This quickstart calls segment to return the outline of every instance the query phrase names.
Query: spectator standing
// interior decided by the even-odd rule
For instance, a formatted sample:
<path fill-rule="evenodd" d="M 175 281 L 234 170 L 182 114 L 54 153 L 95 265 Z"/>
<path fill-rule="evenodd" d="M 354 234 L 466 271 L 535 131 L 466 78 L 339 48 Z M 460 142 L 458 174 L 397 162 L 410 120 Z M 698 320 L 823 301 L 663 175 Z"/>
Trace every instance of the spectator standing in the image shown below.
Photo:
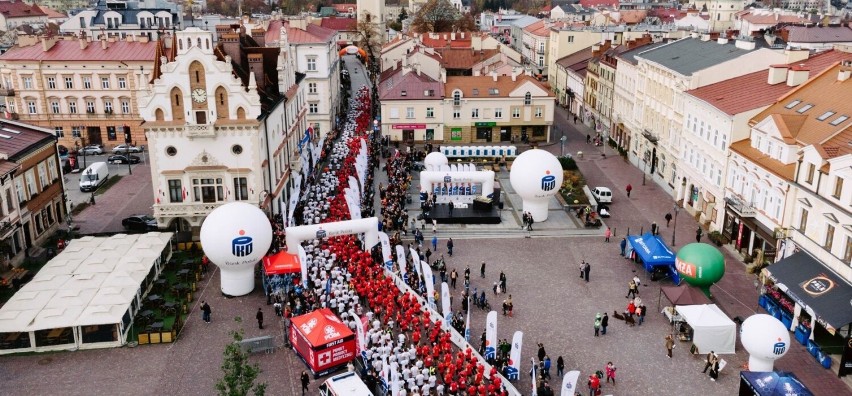
<path fill-rule="evenodd" d="M 608 243 L 610 242 L 610 239 L 612 235 L 612 232 L 610 227 L 607 227 L 606 231 L 605 232 L 605 242 Z"/>
<path fill-rule="evenodd" d="M 669 227 L 670 223 L 672 219 L 673 218 L 671 213 L 667 213 L 664 218 L 665 218 L 667 227 Z"/>
<path fill-rule="evenodd" d="M 616 368 L 612 362 L 608 362 L 605 368 L 606 377 L 606 381 L 607 385 L 611 379 L 614 386 L 615 384 L 615 378 Z"/>
<path fill-rule="evenodd" d="M 207 302 L 206 301 L 202 301 L 201 309 L 202 313 L 202 318 L 205 322 L 209 324 L 211 320 L 211 312 L 212 312 L 211 308 Z"/>
<path fill-rule="evenodd" d="M 601 331 L 602 335 L 606 335 L 608 323 L 608 315 L 605 311 L 601 320 Z"/>
<path fill-rule="evenodd" d="M 310 378 L 306 371 L 303 371 L 300 378 L 302 387 L 302 395 L 304 396 L 306 391 L 308 391 L 308 387 L 310 382 Z"/>
<path fill-rule="evenodd" d="M 259 329 L 263 329 L 263 319 L 264 321 L 263 313 L 261 308 L 258 308 L 256 315 L 256 318 L 258 323 Z"/>
<path fill-rule="evenodd" d="M 625 189 L 626 190 L 626 194 L 629 199 L 632 189 L 633 189 L 631 184 L 628 184 Z"/>
<path fill-rule="evenodd" d="M 481 278 L 485 278 L 486 262 L 484 261 L 482 261 L 480 270 Z"/>
<path fill-rule="evenodd" d="M 557 375 L 560 379 L 564 374 L 564 368 L 565 366 L 563 357 L 560 354 L 557 359 Z"/>
<path fill-rule="evenodd" d="M 668 358 L 672 358 L 672 351 L 675 345 L 673 337 L 671 334 L 670 334 L 665 337 L 665 345 L 667 352 L 667 356 Z"/>

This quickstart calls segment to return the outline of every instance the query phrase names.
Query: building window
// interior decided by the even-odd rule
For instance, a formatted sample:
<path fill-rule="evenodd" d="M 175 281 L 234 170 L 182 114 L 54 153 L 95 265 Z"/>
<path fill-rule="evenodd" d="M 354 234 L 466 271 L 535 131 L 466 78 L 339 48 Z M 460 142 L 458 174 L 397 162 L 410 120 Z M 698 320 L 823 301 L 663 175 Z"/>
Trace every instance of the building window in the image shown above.
<path fill-rule="evenodd" d="M 130 114 L 130 105 L 129 101 L 124 100 L 121 103 L 122 114 Z"/>
<path fill-rule="evenodd" d="M 29 114 L 36 114 L 37 112 L 36 102 L 34 101 L 28 101 L 27 104 L 27 106 Z"/>
<path fill-rule="evenodd" d="M 77 112 L 77 105 L 76 100 L 69 100 L 68 104 L 69 106 L 69 113 L 74 114 L 78 113 Z"/>
<path fill-rule="evenodd" d="M 316 71 L 317 69 L 317 58 L 315 57 L 308 57 L 307 60 L 307 70 L 310 71 Z"/>
<path fill-rule="evenodd" d="M 813 164 L 808 164 L 808 167 L 806 183 L 813 184 L 814 177 L 815 171 L 815 165 Z"/>
<path fill-rule="evenodd" d="M 238 177 L 233 179 L 234 186 L 235 200 L 240 201 L 249 199 L 248 194 L 247 182 L 247 178 L 243 177 Z"/>
<path fill-rule="evenodd" d="M 461 96 L 461 92 L 459 91 L 454 91 L 453 94 L 453 105 L 456 106 L 460 106 Z"/>
<path fill-rule="evenodd" d="M 110 82 L 109 77 L 101 77 L 101 84 L 103 89 L 109 89 L 110 87 Z"/>
<path fill-rule="evenodd" d="M 535 109 L 535 113 L 534 113 L 536 118 L 542 118 L 543 116 L 543 107 L 539 106 L 538 105 Z"/>
<path fill-rule="evenodd" d="M 82 127 L 77 126 L 73 126 L 72 129 L 72 137 L 77 138 L 81 137 L 81 131 Z"/>
<path fill-rule="evenodd" d="M 109 141 L 116 141 L 117 139 L 116 127 L 114 126 L 107 126 L 106 129 L 107 133 L 107 137 Z"/>
<path fill-rule="evenodd" d="M 471 111 L 471 117 L 474 118 L 479 118 L 479 109 L 477 108 L 473 108 Z"/>
<path fill-rule="evenodd" d="M 460 119 L 461 117 L 461 113 L 459 109 L 454 109 L 453 112 L 453 119 Z"/>
<path fill-rule="evenodd" d="M 832 224 L 826 224 L 826 230 L 824 244 L 825 249 L 830 252 L 832 248 L 833 244 L 833 243 L 835 228 Z"/>
<path fill-rule="evenodd" d="M 168 180 L 169 195 L 171 203 L 178 203 L 183 202 L 184 196 L 183 197 L 182 185 L 181 180 L 177 179 Z"/>
<path fill-rule="evenodd" d="M 308 93 L 311 94 L 316 94 L 317 92 L 317 84 L 313 82 L 309 83 L 308 84 Z"/>
<path fill-rule="evenodd" d="M 32 77 L 23 77 L 22 81 L 25 89 L 32 89 L 33 83 Z"/>
<path fill-rule="evenodd" d="M 432 107 L 427 107 L 426 110 L 426 118 L 434 118 L 434 108 Z"/>
<path fill-rule="evenodd" d="M 42 191 L 48 186 L 50 185 L 50 180 L 48 179 L 46 166 L 44 162 L 38 164 L 37 169 L 38 169 L 39 183 L 40 186 Z"/>
<path fill-rule="evenodd" d="M 852 236 L 846 236 L 845 245 L 844 250 L 843 261 L 848 264 L 852 264 Z"/>
<path fill-rule="evenodd" d="M 83 88 L 86 89 L 91 89 L 92 87 L 92 82 L 91 77 L 87 76 L 83 76 L 85 77 L 82 77 L 83 83 Z"/>
<path fill-rule="evenodd" d="M 54 77 L 47 77 L 47 88 L 50 89 L 56 89 L 56 78 Z"/>
<path fill-rule="evenodd" d="M 194 200 L 197 202 L 205 202 L 207 203 L 223 201 L 224 199 L 224 195 L 223 178 L 206 178 L 202 179 L 192 179 Z"/>
<path fill-rule="evenodd" d="M 27 201 L 26 192 L 23 187 L 23 183 L 20 177 L 16 178 L 15 179 L 15 188 L 17 196 L 18 202 L 20 204 L 22 204 Z M 10 208 L 12 207 L 10 204 Z"/>
<path fill-rule="evenodd" d="M 53 114 L 59 114 L 60 112 L 60 106 L 58 101 L 52 101 L 51 104 L 51 110 Z"/>
<path fill-rule="evenodd" d="M 94 101 L 87 101 L 86 104 L 86 111 L 91 114 L 95 112 L 95 105 Z"/>
<path fill-rule="evenodd" d="M 51 181 L 55 180 L 57 178 L 56 171 L 56 162 L 54 157 L 49 157 L 48 159 L 47 166 L 47 170 L 48 176 Z"/>
<path fill-rule="evenodd" d="M 64 137 L 64 133 L 63 128 L 64 127 L 58 126 L 54 128 L 55 132 L 55 136 L 58 138 L 60 138 Z"/>
<path fill-rule="evenodd" d="M 495 119 L 499 119 L 502 118 L 502 108 L 495 108 L 494 111 L 494 117 Z"/>
<path fill-rule="evenodd" d="M 512 118 L 520 118 L 520 109 L 521 108 L 516 107 L 512 108 Z"/>
<path fill-rule="evenodd" d="M 105 100 L 104 103 L 104 111 L 106 114 L 110 114 L 113 113 L 113 108 L 112 101 L 110 100 Z"/>
<path fill-rule="evenodd" d="M 73 89 L 73 78 L 71 77 L 66 77 L 64 78 L 65 84 L 65 88 L 68 89 Z"/>
<path fill-rule="evenodd" d="M 118 88 L 121 89 L 126 89 L 127 87 L 127 82 L 125 77 L 119 77 L 117 78 L 118 84 Z"/>
<path fill-rule="evenodd" d="M 318 112 L 318 103 L 309 103 L 309 113 L 312 114 L 317 114 Z"/>
<path fill-rule="evenodd" d="M 842 193 L 843 187 L 843 180 L 840 176 L 836 176 L 835 178 L 835 182 L 834 189 L 832 196 L 837 199 L 840 199 Z"/>
<path fill-rule="evenodd" d="M 574 36 L 568 36 L 568 43 L 573 43 L 574 41 Z"/>
<path fill-rule="evenodd" d="M 28 196 L 31 197 L 39 192 L 37 189 L 35 179 L 35 172 L 31 169 L 25 173 L 25 179 L 27 190 Z"/>
<path fill-rule="evenodd" d="M 406 110 L 406 118 L 411 119 L 415 118 L 415 109 L 412 107 L 407 107 Z"/>
<path fill-rule="evenodd" d="M 808 219 L 808 210 L 806 209 L 801 209 L 799 225 L 799 231 L 803 234 L 806 232 Z"/>
<path fill-rule="evenodd" d="M 524 97 L 524 105 L 531 105 L 531 93 L 529 92 L 527 92 Z"/>

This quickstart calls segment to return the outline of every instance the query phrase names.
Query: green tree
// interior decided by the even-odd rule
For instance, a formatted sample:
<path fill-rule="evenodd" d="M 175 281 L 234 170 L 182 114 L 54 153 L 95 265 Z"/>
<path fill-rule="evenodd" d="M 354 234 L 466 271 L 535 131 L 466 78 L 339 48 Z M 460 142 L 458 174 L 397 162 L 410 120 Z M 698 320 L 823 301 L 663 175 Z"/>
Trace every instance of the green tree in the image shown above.
<path fill-rule="evenodd" d="M 411 29 L 416 32 L 422 33 L 435 32 L 446 32 L 453 31 L 454 24 L 461 16 L 458 10 L 447 0 L 430 0 L 420 8 L 415 14 L 411 25 Z"/>
<path fill-rule="evenodd" d="M 401 24 L 407 17 L 408 19 L 408 13 L 405 7 L 403 7 L 398 15 L 397 22 Z"/>
<path fill-rule="evenodd" d="M 257 363 L 249 363 L 249 354 L 241 349 L 239 344 L 243 339 L 244 331 L 241 327 L 240 331 L 230 331 L 234 341 L 225 347 L 221 369 L 223 373 L 223 377 L 216 383 L 215 387 L 219 396 L 247 396 L 251 390 L 255 396 L 264 396 L 267 385 L 266 383 L 255 384 L 255 381 L 262 371 Z M 234 320 L 240 324 L 241 318 L 238 317 Z"/>

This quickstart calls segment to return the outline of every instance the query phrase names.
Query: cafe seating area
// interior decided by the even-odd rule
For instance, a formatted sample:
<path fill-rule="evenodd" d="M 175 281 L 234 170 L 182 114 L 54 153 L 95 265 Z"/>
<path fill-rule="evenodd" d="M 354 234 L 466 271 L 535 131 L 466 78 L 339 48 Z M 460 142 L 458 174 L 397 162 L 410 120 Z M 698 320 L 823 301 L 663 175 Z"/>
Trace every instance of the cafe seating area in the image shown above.
<path fill-rule="evenodd" d="M 148 295 L 144 298 L 140 309 L 137 313 L 134 321 L 137 341 L 141 345 L 174 342 L 194 300 L 198 285 L 203 276 L 200 256 L 186 252 L 175 253 L 163 268 L 159 278 L 154 281 Z"/>

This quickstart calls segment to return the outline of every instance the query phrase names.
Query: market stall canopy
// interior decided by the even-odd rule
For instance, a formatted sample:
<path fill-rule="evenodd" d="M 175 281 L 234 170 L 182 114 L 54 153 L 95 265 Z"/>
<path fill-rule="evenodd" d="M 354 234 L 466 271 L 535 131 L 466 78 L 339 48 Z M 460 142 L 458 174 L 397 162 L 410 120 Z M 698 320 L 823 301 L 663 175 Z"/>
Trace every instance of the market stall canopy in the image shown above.
<path fill-rule="evenodd" d="M 764 274 L 776 284 L 779 289 L 805 308 L 810 307 L 816 315 L 816 320 L 832 334 L 838 329 L 852 322 L 852 309 L 848 306 L 852 298 L 852 286 L 819 261 L 805 252 L 798 252 L 764 269 Z"/>
<path fill-rule="evenodd" d="M 301 269 L 300 261 L 298 255 L 289 254 L 285 251 L 282 251 L 276 254 L 263 257 L 263 264 L 266 275 L 278 275 L 292 273 L 300 273 Z"/>
<path fill-rule="evenodd" d="M 741 378 L 739 395 L 772 396 L 813 396 L 806 386 L 800 382 L 794 374 L 789 372 L 760 372 L 742 371 L 740 377 Z"/>
<path fill-rule="evenodd" d="M 701 355 L 713 351 L 718 354 L 731 354 L 735 353 L 736 334 L 736 324 L 714 304 L 707 304 L 703 305 L 679 305 L 675 307 L 677 311 L 694 330 L 693 342 Z"/>
<path fill-rule="evenodd" d="M 646 271 L 651 272 L 657 267 L 667 267 L 675 285 L 680 283 L 680 277 L 675 268 L 676 254 L 658 237 L 648 232 L 640 236 L 638 235 L 628 235 L 627 240 L 641 260 Z"/>
<path fill-rule="evenodd" d="M 694 287 L 685 284 L 678 286 L 662 286 L 661 291 L 673 305 L 693 305 L 710 304 L 710 301 L 702 291 Z"/>

